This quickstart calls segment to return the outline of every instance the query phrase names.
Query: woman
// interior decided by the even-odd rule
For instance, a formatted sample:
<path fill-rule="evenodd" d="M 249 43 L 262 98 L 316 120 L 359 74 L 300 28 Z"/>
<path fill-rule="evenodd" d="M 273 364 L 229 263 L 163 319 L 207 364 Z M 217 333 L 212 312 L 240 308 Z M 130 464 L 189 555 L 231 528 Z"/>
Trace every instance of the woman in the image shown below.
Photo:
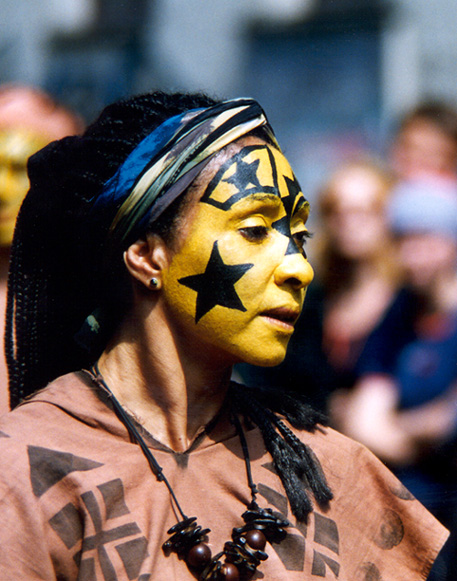
<path fill-rule="evenodd" d="M 354 368 L 366 338 L 375 326 L 392 299 L 396 286 L 395 265 L 392 259 L 390 234 L 387 226 L 386 209 L 392 183 L 389 174 L 373 161 L 361 160 L 350 163 L 336 171 L 320 194 L 319 202 L 323 225 L 323 233 L 319 258 L 319 277 L 325 293 L 324 306 L 323 345 L 328 361 L 338 378 L 338 387 L 351 387 L 354 379 Z"/>
<path fill-rule="evenodd" d="M 308 205 L 259 105 L 250 99 L 217 103 L 204 96 L 158 94 L 137 97 L 108 107 L 84 135 L 52 144 L 30 161 L 31 189 L 22 207 L 16 229 L 11 268 L 7 329 L 12 405 L 27 399 L 2 421 L 1 497 L 4 501 L 0 531 L 0 578 L 5 579 L 207 579 L 338 579 L 394 578 L 423 579 L 445 538 L 447 532 L 398 486 L 398 481 L 364 449 L 320 425 L 318 415 L 290 397 L 230 384 L 231 365 L 241 360 L 269 366 L 282 360 L 313 273 L 304 253 Z"/>

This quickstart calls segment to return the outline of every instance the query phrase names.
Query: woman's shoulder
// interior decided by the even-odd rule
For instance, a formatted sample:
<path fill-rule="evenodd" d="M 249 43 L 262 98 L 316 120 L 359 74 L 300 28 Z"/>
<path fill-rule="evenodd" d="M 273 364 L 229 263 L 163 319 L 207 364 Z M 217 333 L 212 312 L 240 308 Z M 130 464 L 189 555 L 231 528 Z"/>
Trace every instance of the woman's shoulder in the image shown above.
<path fill-rule="evenodd" d="M 341 563 L 351 579 L 368 579 L 364 575 L 370 572 L 386 579 L 424 579 L 448 535 L 446 530 L 414 497 L 378 458 L 363 445 L 330 428 L 318 426 L 313 433 L 293 429 L 298 438 L 309 447 L 318 458 L 333 494 L 333 498 L 324 512 L 326 521 L 331 523 L 339 538 Z"/>
<path fill-rule="evenodd" d="M 353 470 L 355 466 L 370 464 L 371 462 L 382 464 L 364 445 L 354 440 L 327 425 L 317 424 L 315 428 L 311 431 L 295 428 L 290 426 L 292 430 L 302 443 L 308 446 L 319 459 L 326 473 L 329 472 L 340 478 L 345 478 L 348 471 Z"/>
<path fill-rule="evenodd" d="M 0 418 L 0 438 L 3 443 L 24 443 L 37 441 L 49 438 L 51 434 L 55 437 L 79 425 L 100 425 L 100 417 L 109 414 L 109 408 L 82 372 L 74 372 L 59 377 L 30 397 L 25 399 L 21 404 Z"/>

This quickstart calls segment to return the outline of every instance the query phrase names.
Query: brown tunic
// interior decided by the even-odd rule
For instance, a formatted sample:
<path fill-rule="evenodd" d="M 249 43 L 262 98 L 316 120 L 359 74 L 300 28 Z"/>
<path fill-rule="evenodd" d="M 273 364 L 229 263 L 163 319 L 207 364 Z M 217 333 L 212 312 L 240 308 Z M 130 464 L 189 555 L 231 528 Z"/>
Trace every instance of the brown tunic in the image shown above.
<path fill-rule="evenodd" d="M 160 547 L 167 537 L 166 531 L 177 521 L 166 486 L 154 477 L 140 448 L 130 441 L 128 434 L 102 395 L 80 373 L 61 377 L 0 421 L 0 580 L 121 580 L 156 581 L 182 581 L 195 579 L 175 553 L 166 557 Z M 306 524 L 296 522 L 290 511 L 285 493 L 257 428 L 246 432 L 252 463 L 253 475 L 259 489 L 259 505 L 281 512 L 293 524 L 285 541 L 265 548 L 270 557 L 260 565 L 254 579 L 272 580 L 409 581 L 424 580 L 448 532 L 411 496 L 391 473 L 365 448 L 332 430 L 321 428 L 314 433 L 296 432 L 313 450 L 320 460 L 335 497 L 327 508 L 317 506 Z M 238 438 L 229 422 L 223 417 L 209 434 L 202 434 L 187 453 L 177 454 L 149 438 L 148 443 L 170 482 L 185 513 L 197 517 L 200 524 L 211 529 L 209 539 L 214 555 L 230 537 L 232 528 L 243 524 L 241 517 L 250 498 L 243 456 Z"/>

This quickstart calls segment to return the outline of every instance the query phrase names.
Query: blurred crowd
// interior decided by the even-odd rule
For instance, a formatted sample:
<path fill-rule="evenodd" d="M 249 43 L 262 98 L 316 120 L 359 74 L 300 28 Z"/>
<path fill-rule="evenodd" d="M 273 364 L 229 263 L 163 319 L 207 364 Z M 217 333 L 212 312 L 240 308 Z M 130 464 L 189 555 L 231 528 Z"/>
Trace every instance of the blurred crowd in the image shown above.
<path fill-rule="evenodd" d="M 308 291 L 304 312 L 292 338 L 286 359 L 278 368 L 262 369 L 243 364 L 238 366 L 239 377 L 248 384 L 290 388 L 304 395 L 310 403 L 328 415 L 330 425 L 365 444 L 393 470 L 408 489 L 452 531 L 452 535 L 429 577 L 429 581 L 455 581 L 457 577 L 457 185 L 457 110 L 443 102 L 422 103 L 400 122 L 385 160 L 374 159 L 368 154 L 336 168 L 318 192 L 316 230 L 310 255 L 316 276 Z"/>
<path fill-rule="evenodd" d="M 248 384 L 289 388 L 304 395 L 310 403 L 328 415 L 330 425 L 367 445 L 396 473 L 409 490 L 454 533 L 429 577 L 430 581 L 457 580 L 457 438 L 457 111 L 447 104 L 434 102 L 421 104 L 400 122 L 385 160 L 376 159 L 368 154 L 336 167 L 318 192 L 316 230 L 309 255 L 317 276 L 308 290 L 304 312 L 298 323 L 285 361 L 277 368 L 257 368 L 244 364 L 237 366 L 236 377 Z M 0 89 L 0 310 L 4 312 L 10 247 L 17 212 L 28 187 L 26 165 L 28 157 L 51 141 L 83 130 L 82 120 L 37 89 L 9 85 Z M 0 360 L 0 413 L 8 410 L 6 365 Z"/>

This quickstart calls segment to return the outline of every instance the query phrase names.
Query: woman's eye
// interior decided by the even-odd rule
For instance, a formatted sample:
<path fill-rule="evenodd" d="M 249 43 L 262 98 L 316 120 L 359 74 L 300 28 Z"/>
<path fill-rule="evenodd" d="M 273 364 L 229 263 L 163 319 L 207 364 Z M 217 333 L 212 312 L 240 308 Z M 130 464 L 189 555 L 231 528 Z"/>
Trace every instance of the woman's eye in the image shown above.
<path fill-rule="evenodd" d="M 305 230 L 303 231 L 294 233 L 293 236 L 295 242 L 299 248 L 303 253 L 306 257 L 305 247 L 307 242 L 311 237 L 312 239 L 312 235 L 309 231 Z"/>
<path fill-rule="evenodd" d="M 264 240 L 268 235 L 268 230 L 266 226 L 257 225 L 259 226 L 244 227 L 240 229 L 240 233 L 244 236 L 243 237 L 250 241 L 257 242 Z"/>

